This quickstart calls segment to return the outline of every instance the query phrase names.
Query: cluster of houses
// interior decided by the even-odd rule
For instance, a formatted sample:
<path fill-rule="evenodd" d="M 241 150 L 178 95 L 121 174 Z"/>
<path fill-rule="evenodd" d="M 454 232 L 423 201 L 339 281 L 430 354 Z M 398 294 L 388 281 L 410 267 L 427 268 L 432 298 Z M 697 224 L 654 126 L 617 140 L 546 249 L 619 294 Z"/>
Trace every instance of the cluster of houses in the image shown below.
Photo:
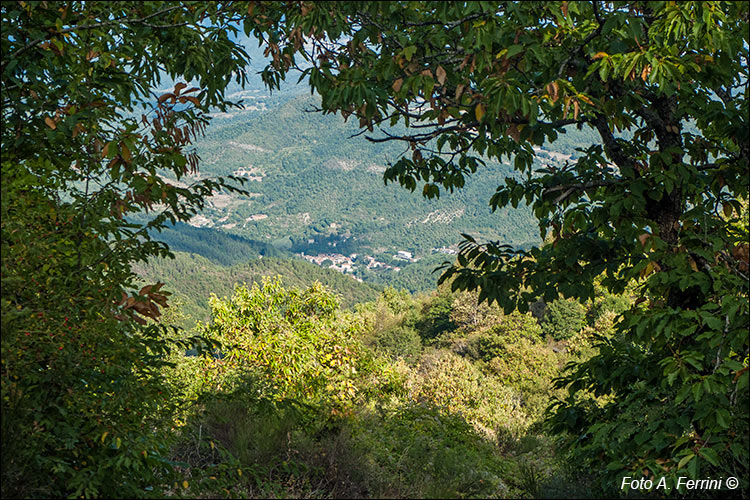
<path fill-rule="evenodd" d="M 368 255 L 364 257 L 367 269 L 376 269 L 381 268 L 386 269 L 390 269 L 397 272 L 401 270 L 401 268 L 397 266 L 391 266 L 375 259 L 374 257 Z"/>
<path fill-rule="evenodd" d="M 356 258 L 357 254 L 353 254 L 347 257 L 347 256 L 340 254 L 321 254 L 314 256 L 310 256 L 303 253 L 301 256 L 305 259 L 320 266 L 327 260 L 331 262 L 331 263 L 328 267 L 343 273 L 353 273 L 356 269 L 353 260 Z"/>
<path fill-rule="evenodd" d="M 444 247 L 434 248 L 431 249 L 432 253 L 443 253 L 451 255 L 455 255 L 459 252 L 458 251 L 457 249 L 451 247 L 447 247 L 443 246 Z"/>
<path fill-rule="evenodd" d="M 302 253 L 301 257 L 308 261 L 316 264 L 322 266 L 325 261 L 330 261 L 329 268 L 344 273 L 353 273 L 358 268 L 354 262 L 359 254 L 353 253 L 348 256 L 336 253 L 332 253 L 320 254 L 313 256 Z M 362 258 L 360 263 L 370 270 L 377 269 L 390 269 L 397 272 L 402 269 L 397 266 L 392 266 L 378 260 L 371 256 L 367 255 Z M 408 259 L 403 260 L 411 260 L 410 256 Z"/>

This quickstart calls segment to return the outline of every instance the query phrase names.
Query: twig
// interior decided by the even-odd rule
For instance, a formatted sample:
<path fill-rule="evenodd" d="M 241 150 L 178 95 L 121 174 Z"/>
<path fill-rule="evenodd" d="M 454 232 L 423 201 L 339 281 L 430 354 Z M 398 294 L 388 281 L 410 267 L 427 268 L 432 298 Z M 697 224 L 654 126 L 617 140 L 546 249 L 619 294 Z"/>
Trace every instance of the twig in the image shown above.
<path fill-rule="evenodd" d="M 148 25 L 143 21 L 180 8 L 183 6 L 173 6 L 151 14 L 138 19 L 128 20 L 125 18 L 121 18 L 113 21 L 96 23 L 95 24 L 74 26 L 56 32 L 61 35 L 67 33 L 79 30 L 86 30 L 101 27 L 122 24 L 128 24 L 139 23 Z M 10 56 L 10 58 L 16 57 L 20 54 L 44 41 L 47 38 L 39 38 L 28 43 L 23 47 L 19 49 Z M 152 27 L 158 27 L 160 26 L 150 25 Z M 165 25 L 165 27 L 170 27 L 169 25 Z"/>

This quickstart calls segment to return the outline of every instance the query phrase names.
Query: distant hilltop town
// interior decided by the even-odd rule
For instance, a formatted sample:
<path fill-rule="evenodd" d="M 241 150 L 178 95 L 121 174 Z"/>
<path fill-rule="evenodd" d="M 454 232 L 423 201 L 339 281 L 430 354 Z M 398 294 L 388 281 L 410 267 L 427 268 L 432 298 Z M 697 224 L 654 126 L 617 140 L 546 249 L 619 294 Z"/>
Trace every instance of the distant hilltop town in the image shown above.
<path fill-rule="evenodd" d="M 337 253 L 331 253 L 319 254 L 314 256 L 302 254 L 299 255 L 306 260 L 315 264 L 326 267 L 344 273 L 354 273 L 360 265 L 370 270 L 387 269 L 397 272 L 402 269 L 397 266 L 393 266 L 378 260 L 374 257 L 369 255 L 360 255 L 354 252 L 348 256 Z M 394 259 L 406 260 L 412 262 L 419 260 L 413 258 L 411 252 L 402 251 L 398 251 Z M 327 260 L 329 263 L 325 264 Z"/>

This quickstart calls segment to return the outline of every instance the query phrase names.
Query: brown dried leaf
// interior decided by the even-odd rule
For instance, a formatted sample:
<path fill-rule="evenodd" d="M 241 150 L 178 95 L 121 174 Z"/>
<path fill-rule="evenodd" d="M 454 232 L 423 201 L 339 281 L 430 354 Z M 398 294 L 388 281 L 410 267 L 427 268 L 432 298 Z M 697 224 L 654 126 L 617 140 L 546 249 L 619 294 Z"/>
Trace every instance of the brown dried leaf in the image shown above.
<path fill-rule="evenodd" d="M 512 124 L 508 127 L 507 132 L 507 134 L 511 136 L 514 140 L 515 142 L 519 143 L 520 141 L 520 130 L 517 125 L 513 124 Z"/>
<path fill-rule="evenodd" d="M 736 259 L 742 261 L 746 263 L 750 263 L 750 244 L 744 243 L 738 245 L 732 249 L 732 256 Z"/>
<path fill-rule="evenodd" d="M 463 84 L 459 84 L 456 88 L 456 96 L 455 96 L 457 103 L 465 88 L 465 85 Z"/>
<path fill-rule="evenodd" d="M 438 82 L 441 86 L 444 85 L 447 76 L 447 72 L 445 70 L 442 66 L 438 66 L 435 73 L 436 74 L 436 78 Z"/>
<path fill-rule="evenodd" d="M 55 128 L 56 130 L 56 124 L 50 117 L 46 117 L 44 120 L 48 127 L 49 127 L 54 130 Z"/>
<path fill-rule="evenodd" d="M 548 93 L 553 104 L 558 100 L 558 94 L 559 90 L 558 86 L 556 82 L 552 82 L 548 84 L 546 89 Z"/>

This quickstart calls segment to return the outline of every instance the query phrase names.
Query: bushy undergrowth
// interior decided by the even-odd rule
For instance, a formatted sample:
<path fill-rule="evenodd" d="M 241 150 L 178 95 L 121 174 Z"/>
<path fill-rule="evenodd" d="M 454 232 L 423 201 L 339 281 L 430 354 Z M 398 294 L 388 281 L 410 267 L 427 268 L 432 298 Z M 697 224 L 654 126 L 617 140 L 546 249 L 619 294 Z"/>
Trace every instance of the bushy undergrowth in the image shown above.
<path fill-rule="evenodd" d="M 389 288 L 374 302 L 359 306 L 354 313 L 340 310 L 334 295 L 317 285 L 304 290 L 285 289 L 278 280 L 267 280 L 250 288 L 238 287 L 230 299 L 212 299 L 213 321 L 200 327 L 204 335 L 223 345 L 211 355 L 189 356 L 173 353 L 175 365 L 168 378 L 174 391 L 193 403 L 179 421 L 180 444 L 174 447 L 174 459 L 185 475 L 187 490 L 178 483 L 176 493 L 191 495 L 257 497 L 511 497 L 556 494 L 549 479 L 563 474 L 564 458 L 542 428 L 544 410 L 558 394 L 551 383 L 566 362 L 584 355 L 590 323 L 562 343 L 544 335 L 540 322 L 530 314 L 504 314 L 489 306 L 472 312 L 477 297 L 440 290 L 435 295 L 415 297 Z M 600 323 L 613 314 L 601 303 L 589 317 Z M 566 492 L 576 489 L 558 481 Z"/>

